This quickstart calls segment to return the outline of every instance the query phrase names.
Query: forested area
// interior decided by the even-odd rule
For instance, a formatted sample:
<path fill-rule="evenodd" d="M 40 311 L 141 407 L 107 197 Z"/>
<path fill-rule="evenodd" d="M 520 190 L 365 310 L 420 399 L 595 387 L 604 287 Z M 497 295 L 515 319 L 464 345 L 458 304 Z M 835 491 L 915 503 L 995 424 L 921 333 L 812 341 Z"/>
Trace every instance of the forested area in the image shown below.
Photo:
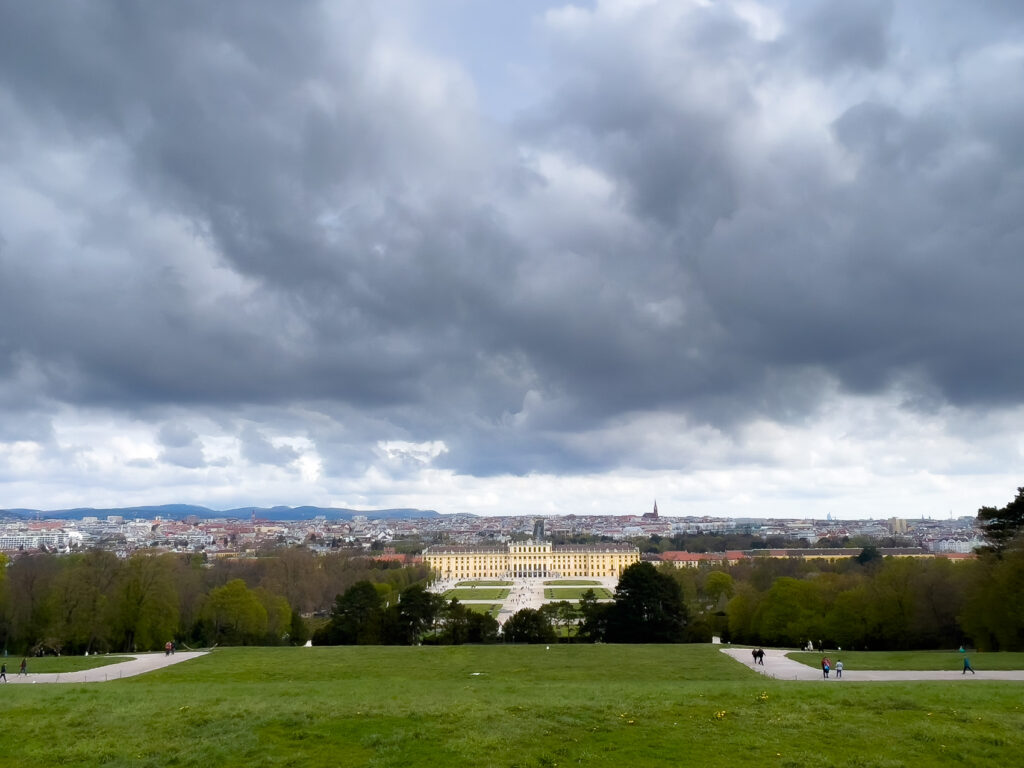
<path fill-rule="evenodd" d="M 328 611 L 337 596 L 359 581 L 377 583 L 385 599 L 411 584 L 427 579 L 424 567 L 404 568 L 366 558 L 341 554 L 320 556 L 300 547 L 278 549 L 256 558 L 207 561 L 203 556 L 140 552 L 124 560 L 101 549 L 72 555 L 34 554 L 17 557 L 0 569 L 0 648 L 13 654 L 105 652 L 160 649 L 171 639 L 184 646 L 303 643 L 310 632 L 301 615 Z"/>
<path fill-rule="evenodd" d="M 984 650 L 1024 650 L 1024 550 L 982 554 L 977 560 L 953 561 L 943 558 L 851 557 L 832 563 L 794 559 L 759 558 L 726 568 L 678 570 L 674 575 L 681 587 L 692 618 L 688 633 L 692 639 L 709 639 L 713 633 L 736 643 L 781 646 L 803 646 L 809 641 L 829 647 L 870 650 L 954 648 L 966 643 Z"/>
<path fill-rule="evenodd" d="M 833 562 L 800 559 L 754 558 L 730 567 L 673 568 L 642 563 L 624 572 L 613 603 L 599 603 L 591 597 L 578 604 L 556 603 L 512 616 L 501 634 L 494 619 L 425 591 L 425 568 L 401 568 L 362 557 L 318 556 L 301 548 L 283 549 L 264 557 L 207 563 L 202 557 L 141 553 L 124 560 L 102 550 L 64 556 L 41 554 L 20 556 L 0 571 L 0 646 L 15 654 L 46 652 L 75 653 L 159 649 L 170 638 L 183 645 L 303 643 L 311 634 L 300 614 L 325 613 L 314 642 L 328 644 L 524 642 L 707 642 L 713 634 L 736 643 L 790 646 L 812 643 L 854 649 L 917 649 L 957 647 L 965 643 L 986 650 L 1024 650 L 1024 549 L 1009 546 L 983 553 L 975 560 L 953 561 L 942 558 L 880 558 L 870 549 Z"/>
<path fill-rule="evenodd" d="M 202 556 L 138 553 L 126 559 L 98 550 L 64 556 L 33 553 L 0 565 L 0 647 L 14 654 L 49 652 L 73 653 L 160 649 L 171 638 L 182 645 L 303 643 L 311 634 L 303 615 L 324 614 L 312 637 L 317 644 L 379 644 L 525 642 L 708 642 L 714 634 L 734 643 L 795 647 L 806 645 L 874 650 L 953 648 L 968 644 L 983 650 L 1024 650 L 1024 487 L 1004 508 L 982 507 L 977 518 L 990 544 L 976 559 L 881 557 L 871 545 L 831 561 L 753 556 L 734 565 L 683 568 L 639 562 L 624 571 L 611 602 L 599 603 L 591 590 L 579 603 L 560 602 L 516 612 L 500 631 L 494 618 L 425 590 L 428 574 L 424 567 L 402 567 L 351 554 L 316 555 L 303 547 L 277 548 L 254 558 L 208 561 Z"/>

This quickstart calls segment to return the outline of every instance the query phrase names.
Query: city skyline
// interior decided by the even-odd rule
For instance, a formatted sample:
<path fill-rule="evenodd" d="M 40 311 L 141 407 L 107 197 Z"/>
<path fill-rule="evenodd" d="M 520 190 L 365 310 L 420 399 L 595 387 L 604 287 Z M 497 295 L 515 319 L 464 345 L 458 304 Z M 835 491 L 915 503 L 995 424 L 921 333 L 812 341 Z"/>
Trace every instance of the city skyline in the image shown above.
<path fill-rule="evenodd" d="M 1024 481 L 1024 301 L 1024 228 L 1024 89 L 1024 10 L 1002 0 L 906 2 L 631 0 L 500 3 L 468 0 L 276 3 L 264 0 L 131 6 L 107 0 L 71 5 L 0 2 L 0 493 L 0 508 L 50 509 L 186 503 L 218 508 L 307 504 L 324 507 L 425 509 L 482 515 L 641 514 L 656 500 L 665 515 L 746 518 L 946 518 L 1006 504 Z"/>

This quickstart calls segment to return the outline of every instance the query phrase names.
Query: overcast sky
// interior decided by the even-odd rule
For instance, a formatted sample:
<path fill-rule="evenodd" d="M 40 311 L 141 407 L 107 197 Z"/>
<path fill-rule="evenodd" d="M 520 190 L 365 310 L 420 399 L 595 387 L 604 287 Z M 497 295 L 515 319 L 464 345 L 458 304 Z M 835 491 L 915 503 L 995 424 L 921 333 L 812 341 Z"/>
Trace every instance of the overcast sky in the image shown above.
<path fill-rule="evenodd" d="M 0 509 L 195 503 L 216 508 L 308 504 L 362 508 L 413 507 L 482 514 L 643 513 L 654 503 L 669 515 L 861 517 L 973 515 L 980 506 L 1007 504 L 1024 478 L 1024 10 L 1017 0 L 609 1 L 575 4 L 472 0 L 81 2 L 0 1 Z"/>

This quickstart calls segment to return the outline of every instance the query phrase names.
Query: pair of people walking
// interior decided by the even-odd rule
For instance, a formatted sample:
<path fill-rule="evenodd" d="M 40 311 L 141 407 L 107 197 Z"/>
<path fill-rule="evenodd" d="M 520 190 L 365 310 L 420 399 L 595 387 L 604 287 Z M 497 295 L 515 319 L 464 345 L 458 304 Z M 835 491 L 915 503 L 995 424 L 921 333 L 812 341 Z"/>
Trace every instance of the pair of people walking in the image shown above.
<path fill-rule="evenodd" d="M 823 657 L 821 663 L 823 674 L 823 678 L 828 679 L 830 672 L 833 668 L 831 660 L 827 657 Z M 836 675 L 834 676 L 838 679 L 842 677 L 843 665 L 842 661 L 838 660 L 835 665 L 834 668 Z"/>
<path fill-rule="evenodd" d="M 4 682 L 8 682 L 6 674 L 7 670 L 6 663 L 2 663 L 0 666 L 0 679 Z M 23 658 L 20 664 L 18 675 L 27 675 L 27 660 Z"/>

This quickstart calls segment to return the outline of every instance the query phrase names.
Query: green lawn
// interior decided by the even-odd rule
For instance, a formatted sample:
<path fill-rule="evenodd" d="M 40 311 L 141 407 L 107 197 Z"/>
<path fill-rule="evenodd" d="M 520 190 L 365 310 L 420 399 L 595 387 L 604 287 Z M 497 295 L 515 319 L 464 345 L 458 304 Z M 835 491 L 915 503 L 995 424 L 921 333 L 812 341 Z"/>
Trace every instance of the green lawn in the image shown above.
<path fill-rule="evenodd" d="M 508 597 L 510 590 L 503 588 L 494 588 L 478 587 L 476 588 L 458 588 L 450 590 L 444 593 L 444 597 L 449 600 L 456 599 L 460 601 L 471 600 L 481 600 L 502 601 Z"/>
<path fill-rule="evenodd" d="M 122 662 L 135 657 L 127 656 L 90 655 L 92 656 L 62 656 L 28 657 L 27 662 L 27 670 L 28 674 L 45 673 L 61 673 L 86 670 Z M 10 656 L 5 659 L 8 675 L 17 674 L 19 670 L 22 657 Z"/>
<path fill-rule="evenodd" d="M 480 613 L 488 613 L 496 618 L 500 612 L 501 606 L 503 604 L 498 603 L 484 604 L 477 604 L 467 604 L 466 607 L 468 610 Z"/>
<path fill-rule="evenodd" d="M 544 592 L 545 599 L 558 601 L 565 600 L 580 600 L 587 591 L 593 591 L 597 599 L 609 599 L 614 596 L 612 592 L 607 589 L 600 587 L 581 587 L 561 588 L 545 587 Z"/>
<path fill-rule="evenodd" d="M 561 579 L 557 580 L 544 581 L 544 586 L 600 586 L 601 582 L 589 580 L 569 579 Z"/>
<path fill-rule="evenodd" d="M 456 584 L 457 587 L 490 587 L 511 586 L 512 582 L 508 581 L 494 580 L 477 580 L 475 581 L 461 581 Z"/>
<path fill-rule="evenodd" d="M 147 675 L 108 683 L 57 685 L 11 685 L 1 688 L 0 716 L 9 735 L 0 754 L 0 767 L 49 768 L 55 765 L 159 768 L 324 766 L 532 768 L 562 766 L 651 766 L 876 768 L 1011 765 L 1024 750 L 1024 687 L 1018 683 L 854 683 L 832 686 L 766 679 L 708 646 L 542 645 L 536 646 L 227 649 Z"/>
<path fill-rule="evenodd" d="M 963 654 L 953 650 L 941 651 L 906 651 L 898 652 L 842 651 L 828 650 L 823 652 L 794 652 L 786 654 L 789 658 L 812 667 L 819 667 L 822 657 L 827 655 L 833 663 L 841 659 L 846 670 L 963 670 Z M 1024 670 L 1024 653 L 986 653 L 968 652 L 968 656 L 974 669 L 997 670 Z"/>

